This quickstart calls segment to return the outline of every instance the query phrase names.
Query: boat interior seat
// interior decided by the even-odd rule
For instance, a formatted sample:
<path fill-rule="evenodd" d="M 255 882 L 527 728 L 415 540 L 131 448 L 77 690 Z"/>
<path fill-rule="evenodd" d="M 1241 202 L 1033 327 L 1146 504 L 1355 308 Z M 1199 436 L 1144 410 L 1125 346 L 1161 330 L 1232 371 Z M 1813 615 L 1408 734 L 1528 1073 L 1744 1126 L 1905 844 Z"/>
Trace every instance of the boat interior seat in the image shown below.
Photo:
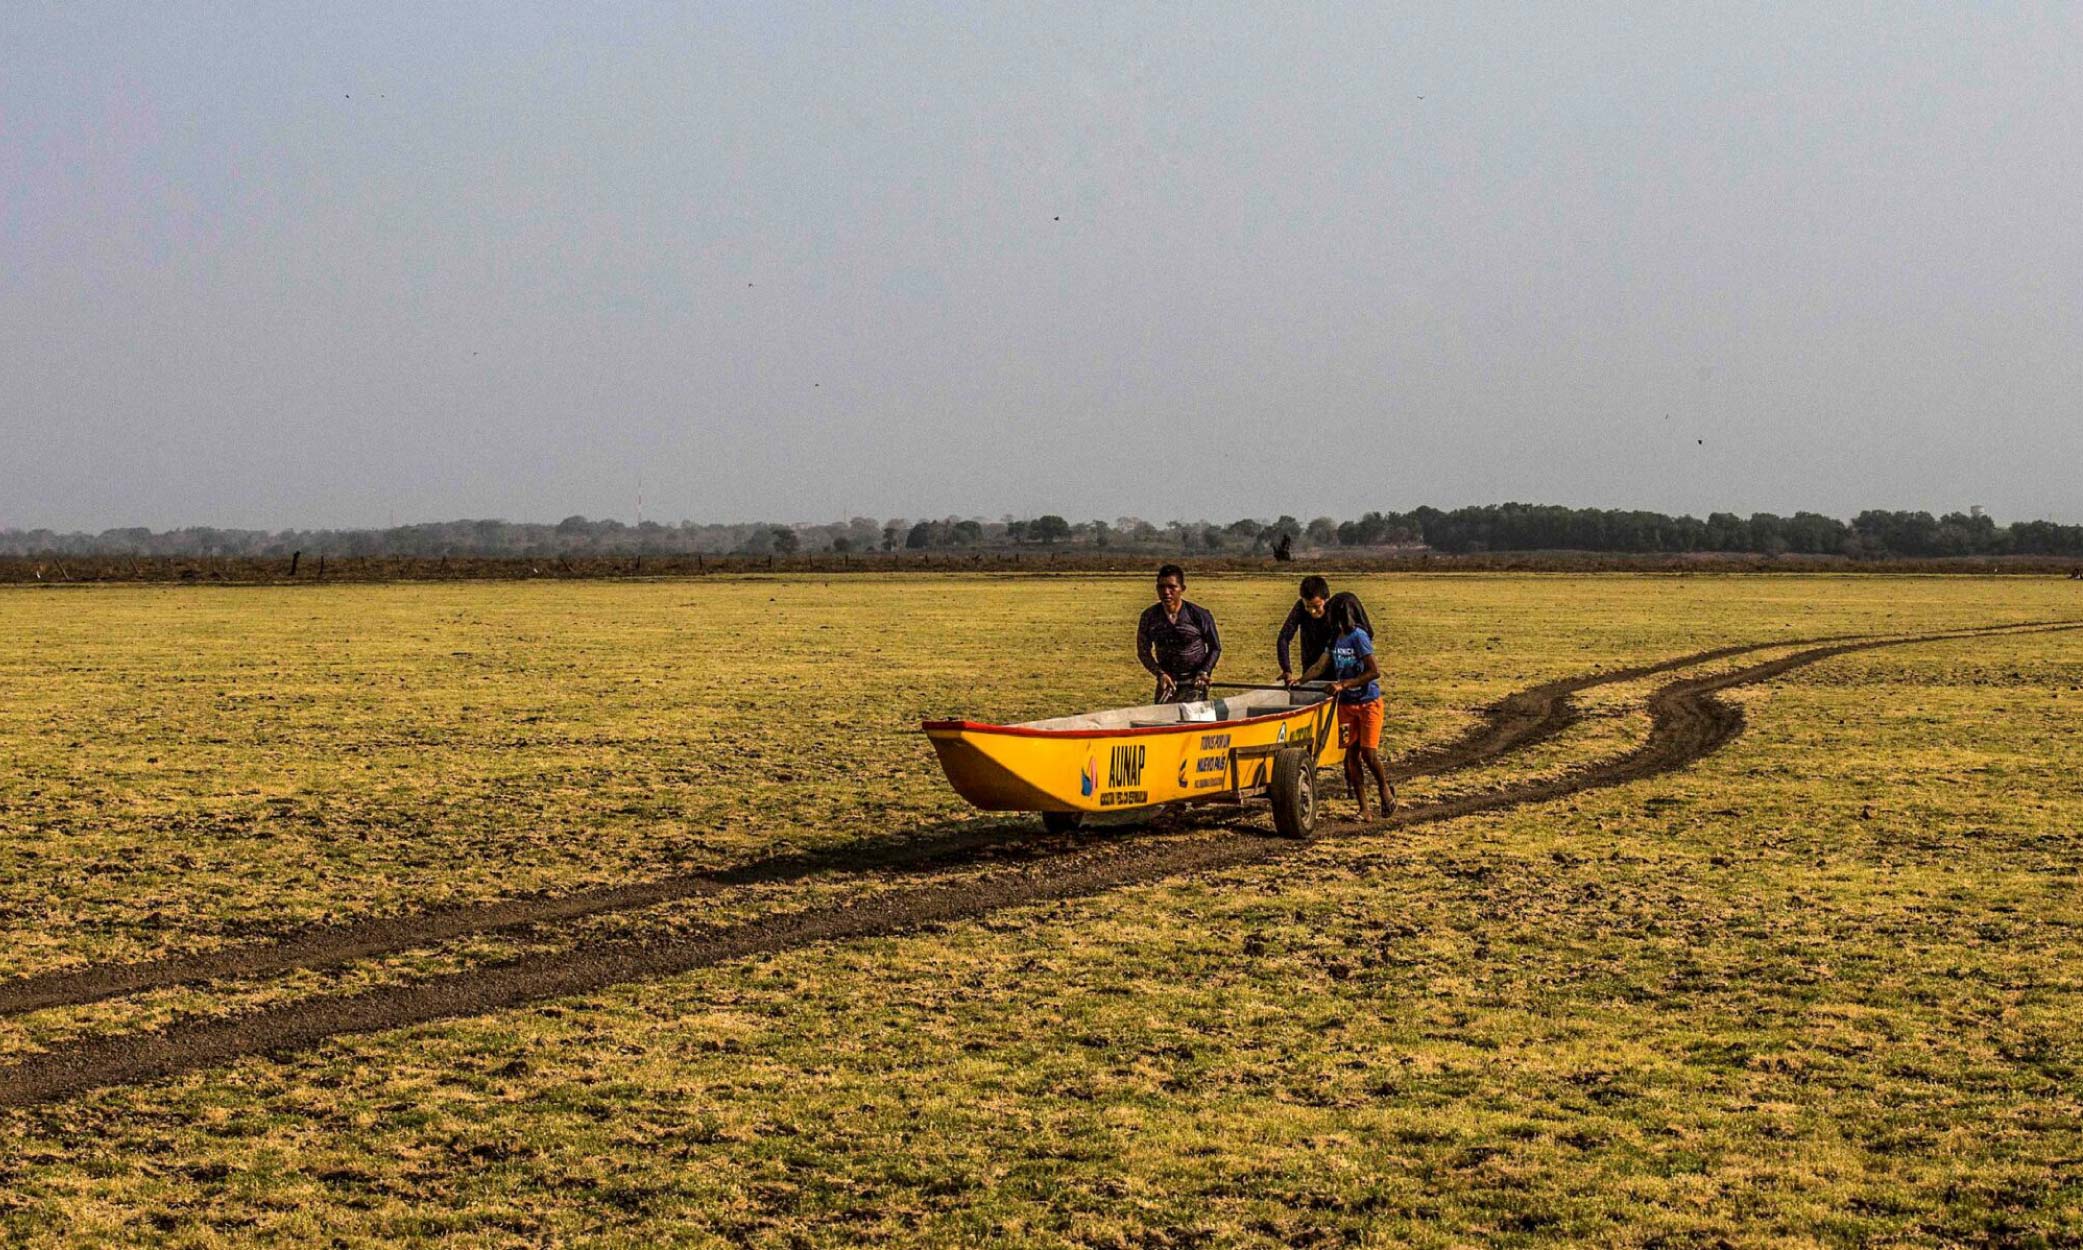
<path fill-rule="evenodd" d="M 1203 702 L 1166 705 L 1162 710 L 1173 714 L 1130 718 L 1130 728 L 1169 727 L 1184 724 L 1215 724 L 1244 718 L 1252 714 L 1256 709 L 1238 706 L 1225 699 L 1216 699 Z"/>

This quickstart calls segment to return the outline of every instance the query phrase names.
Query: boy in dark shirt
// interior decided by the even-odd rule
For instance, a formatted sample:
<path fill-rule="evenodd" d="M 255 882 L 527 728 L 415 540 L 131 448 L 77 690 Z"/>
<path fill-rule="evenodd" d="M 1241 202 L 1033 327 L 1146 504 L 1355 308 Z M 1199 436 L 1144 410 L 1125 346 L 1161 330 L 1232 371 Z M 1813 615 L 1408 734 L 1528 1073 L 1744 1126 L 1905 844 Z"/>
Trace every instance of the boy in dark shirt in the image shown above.
<path fill-rule="evenodd" d="M 1326 578 L 1312 574 L 1302 580 L 1297 601 L 1284 621 L 1276 641 L 1276 655 L 1282 684 L 1294 684 L 1293 671 L 1290 661 L 1290 643 L 1298 634 L 1301 642 L 1301 671 L 1308 672 L 1340 634 L 1335 622 L 1337 604 L 1350 599 L 1357 610 L 1360 627 L 1372 636 L 1373 628 L 1356 597 L 1347 591 L 1332 597 Z"/>
<path fill-rule="evenodd" d="M 1302 578 L 1298 599 L 1283 622 L 1276 641 L 1276 654 L 1281 684 L 1292 684 L 1295 669 L 1291 662 L 1291 643 L 1299 633 L 1301 644 L 1301 671 L 1308 672 L 1337 634 L 1324 609 L 1331 593 L 1326 579 L 1318 574 Z"/>
<path fill-rule="evenodd" d="M 1167 564 L 1157 572 L 1158 602 L 1142 612 L 1137 629 L 1137 655 L 1143 666 L 1157 678 L 1155 703 L 1204 701 L 1209 683 L 1222 651 L 1214 617 L 1205 609 L 1184 599 L 1185 574 L 1178 565 Z"/>

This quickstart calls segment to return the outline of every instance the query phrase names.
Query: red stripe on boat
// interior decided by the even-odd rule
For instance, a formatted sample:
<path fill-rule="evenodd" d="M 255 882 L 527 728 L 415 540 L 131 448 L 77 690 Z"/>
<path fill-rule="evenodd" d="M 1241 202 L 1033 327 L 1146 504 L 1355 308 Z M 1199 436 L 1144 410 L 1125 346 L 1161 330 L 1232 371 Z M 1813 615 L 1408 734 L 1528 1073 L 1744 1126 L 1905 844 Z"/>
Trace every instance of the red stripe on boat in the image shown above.
<path fill-rule="evenodd" d="M 1042 729 L 1017 725 L 1001 725 L 963 720 L 921 721 L 921 731 L 935 730 L 990 733 L 1014 736 L 1072 739 L 1145 735 L 1181 732 L 1217 732 L 1222 727 L 1257 723 L 1288 718 L 1316 710 L 1319 704 L 1308 704 L 1265 715 L 1237 720 L 1207 721 L 1181 721 L 1173 724 L 1105 729 Z"/>

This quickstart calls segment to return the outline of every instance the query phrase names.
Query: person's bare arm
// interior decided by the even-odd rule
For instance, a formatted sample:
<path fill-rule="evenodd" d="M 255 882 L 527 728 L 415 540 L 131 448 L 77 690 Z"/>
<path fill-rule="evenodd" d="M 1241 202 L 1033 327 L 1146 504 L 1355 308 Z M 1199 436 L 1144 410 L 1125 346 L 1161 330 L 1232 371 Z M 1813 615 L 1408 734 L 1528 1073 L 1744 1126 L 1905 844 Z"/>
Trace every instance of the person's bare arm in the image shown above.
<path fill-rule="evenodd" d="M 1350 689 L 1364 688 L 1369 683 L 1378 679 L 1380 672 L 1374 655 L 1370 653 L 1365 656 L 1365 666 L 1362 672 L 1354 677 L 1333 682 L 1331 688 L 1334 693 Z"/>

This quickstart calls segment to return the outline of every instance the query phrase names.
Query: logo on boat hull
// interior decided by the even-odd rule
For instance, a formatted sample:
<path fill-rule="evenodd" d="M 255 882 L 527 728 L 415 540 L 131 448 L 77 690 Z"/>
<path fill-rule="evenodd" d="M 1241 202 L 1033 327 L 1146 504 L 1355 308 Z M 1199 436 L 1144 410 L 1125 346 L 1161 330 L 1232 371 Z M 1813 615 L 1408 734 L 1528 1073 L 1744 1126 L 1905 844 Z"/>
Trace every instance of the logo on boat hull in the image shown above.
<path fill-rule="evenodd" d="M 1094 794 L 1098 783 L 1098 769 L 1096 759 L 1089 757 L 1080 775 L 1080 792 L 1082 796 L 1089 797 Z"/>
<path fill-rule="evenodd" d="M 1141 786 L 1142 773 L 1146 758 L 1146 748 L 1140 743 L 1113 747 L 1111 752 L 1108 781 L 1109 788 Z"/>

